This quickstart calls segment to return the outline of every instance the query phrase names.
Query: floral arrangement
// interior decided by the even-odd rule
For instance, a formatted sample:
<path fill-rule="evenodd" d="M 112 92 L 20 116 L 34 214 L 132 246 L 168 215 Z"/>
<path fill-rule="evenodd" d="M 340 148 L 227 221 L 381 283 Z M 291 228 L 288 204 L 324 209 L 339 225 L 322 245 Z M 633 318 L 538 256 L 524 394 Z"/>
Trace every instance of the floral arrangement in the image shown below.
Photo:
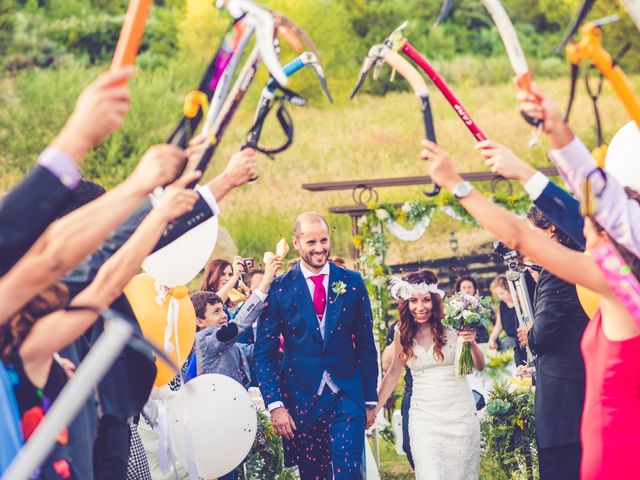
<path fill-rule="evenodd" d="M 492 312 L 491 307 L 491 299 L 488 297 L 481 297 L 477 295 L 469 295 L 463 292 L 458 292 L 449 297 L 445 298 L 444 319 L 442 323 L 449 326 L 457 331 L 461 331 L 467 329 L 476 329 L 481 326 L 488 326 Z M 471 347 L 469 343 L 464 342 L 458 349 L 456 361 L 456 369 L 458 376 L 464 376 L 473 372 L 473 362 L 471 352 Z"/>
<path fill-rule="evenodd" d="M 537 478 L 535 431 L 534 398 L 533 388 L 509 388 L 506 383 L 496 382 L 488 395 L 488 402 L 486 408 L 486 412 L 481 421 L 483 457 L 503 472 L 504 478 L 529 479 Z"/>
<path fill-rule="evenodd" d="M 258 425 L 256 437 L 253 445 L 244 463 L 239 466 L 237 471 L 239 480 L 293 480 L 296 478 L 295 469 L 285 468 L 283 462 L 284 457 L 283 452 L 282 440 L 275 432 L 271 424 L 270 418 L 263 412 L 258 412 Z"/>

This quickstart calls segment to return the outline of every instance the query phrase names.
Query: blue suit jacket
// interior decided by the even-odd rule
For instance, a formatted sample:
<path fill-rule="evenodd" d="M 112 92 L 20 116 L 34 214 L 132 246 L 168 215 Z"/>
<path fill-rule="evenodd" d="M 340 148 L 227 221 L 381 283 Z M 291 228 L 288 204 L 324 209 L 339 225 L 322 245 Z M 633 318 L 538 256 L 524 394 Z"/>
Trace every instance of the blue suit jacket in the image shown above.
<path fill-rule="evenodd" d="M 585 248 L 585 240 L 583 232 L 584 220 L 580 213 L 579 202 L 567 192 L 551 181 L 549 181 L 539 198 L 533 202 L 545 215 L 550 221 L 565 233 L 581 247 Z"/>
<path fill-rule="evenodd" d="M 372 325 L 372 316 L 367 290 L 359 273 L 330 265 L 329 287 L 324 340 L 321 335 L 317 318 L 304 276 L 298 264 L 290 271 L 274 280 L 270 289 L 265 310 L 260 318 L 254 356 L 258 383 L 266 405 L 281 400 L 299 425 L 309 411 L 322 379 L 325 369 L 342 392 L 364 408 L 365 401 L 376 401 L 378 368 Z M 333 283 L 339 281 L 346 283 L 346 293 L 337 296 L 332 290 Z M 282 333 L 284 340 L 284 358 L 280 365 L 278 356 L 279 338 Z"/>

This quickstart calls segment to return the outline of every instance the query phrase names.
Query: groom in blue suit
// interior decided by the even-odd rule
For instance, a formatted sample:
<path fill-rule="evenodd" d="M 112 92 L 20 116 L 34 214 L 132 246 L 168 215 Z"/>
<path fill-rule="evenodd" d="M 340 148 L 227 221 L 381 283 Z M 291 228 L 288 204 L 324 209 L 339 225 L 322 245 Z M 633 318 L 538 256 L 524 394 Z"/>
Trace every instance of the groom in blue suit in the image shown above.
<path fill-rule="evenodd" d="M 295 221 L 293 244 L 300 257 L 299 263 L 290 271 L 274 280 L 267 299 L 267 306 L 259 321 L 255 352 L 256 376 L 276 433 L 284 438 L 285 465 L 298 466 L 302 480 L 362 479 L 366 416 L 372 416 L 377 398 L 378 363 L 372 328 L 371 308 L 366 288 L 360 274 L 336 266 L 328 261 L 330 250 L 329 228 L 325 219 L 319 214 L 303 213 Z M 280 336 L 284 337 L 284 357 L 280 363 L 278 350 Z"/>

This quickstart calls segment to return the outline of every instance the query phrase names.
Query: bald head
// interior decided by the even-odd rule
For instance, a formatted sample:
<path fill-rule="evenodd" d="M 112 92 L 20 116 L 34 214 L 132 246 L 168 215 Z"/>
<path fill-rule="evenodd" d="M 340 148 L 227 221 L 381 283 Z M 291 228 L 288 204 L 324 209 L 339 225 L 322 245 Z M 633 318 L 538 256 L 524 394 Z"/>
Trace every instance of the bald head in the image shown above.
<path fill-rule="evenodd" d="M 297 217 L 294 223 L 293 230 L 293 236 L 299 239 L 301 234 L 310 226 L 314 227 L 318 224 L 324 224 L 328 234 L 329 228 L 328 224 L 323 216 L 317 213 L 313 212 L 304 212 Z"/>
<path fill-rule="evenodd" d="M 305 266 L 313 272 L 319 273 L 326 263 L 329 257 L 331 249 L 328 224 L 324 218 L 319 214 L 312 212 L 306 212 L 298 216 L 294 224 L 293 239 L 293 246 L 298 252 L 301 260 Z"/>

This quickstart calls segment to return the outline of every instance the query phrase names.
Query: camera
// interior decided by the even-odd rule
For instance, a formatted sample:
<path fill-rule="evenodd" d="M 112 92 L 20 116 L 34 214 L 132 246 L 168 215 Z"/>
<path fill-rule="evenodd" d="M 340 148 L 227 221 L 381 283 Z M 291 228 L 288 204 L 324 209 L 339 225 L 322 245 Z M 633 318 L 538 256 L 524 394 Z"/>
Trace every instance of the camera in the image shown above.
<path fill-rule="evenodd" d="M 242 260 L 246 270 L 247 271 L 251 270 L 254 266 L 254 259 L 252 258 L 243 258 Z"/>
<path fill-rule="evenodd" d="M 511 263 L 514 263 L 516 267 L 518 262 L 510 262 L 510 260 L 515 259 L 520 255 L 517 251 L 511 249 L 501 242 L 496 240 L 493 244 L 494 252 L 502 256 L 508 263 L 511 269 Z"/>

